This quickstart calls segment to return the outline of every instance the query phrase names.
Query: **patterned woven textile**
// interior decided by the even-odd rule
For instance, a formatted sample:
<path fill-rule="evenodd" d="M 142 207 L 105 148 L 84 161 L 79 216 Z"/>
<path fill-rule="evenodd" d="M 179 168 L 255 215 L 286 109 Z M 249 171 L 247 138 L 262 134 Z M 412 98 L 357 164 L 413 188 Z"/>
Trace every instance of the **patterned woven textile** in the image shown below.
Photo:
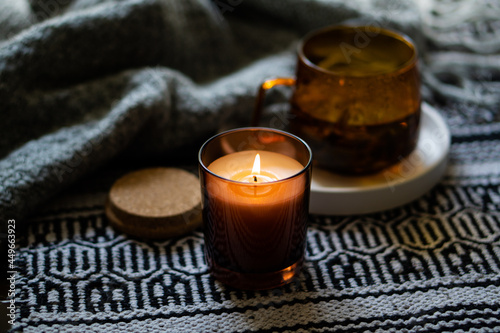
<path fill-rule="evenodd" d="M 464 160 L 468 150 L 465 146 L 473 146 L 484 152 L 479 160 L 452 164 L 446 179 L 430 193 L 414 203 L 384 213 L 365 216 L 339 217 L 312 216 L 307 239 L 307 260 L 300 278 L 285 287 L 259 292 L 232 290 L 213 280 L 208 274 L 203 255 L 203 236 L 201 230 L 185 237 L 159 242 L 147 242 L 130 238 L 113 230 L 104 217 L 101 196 L 75 198 L 78 204 L 59 207 L 36 221 L 19 251 L 19 270 L 23 278 L 18 281 L 20 317 L 17 327 L 26 331 L 55 332 L 103 332 L 107 331 L 138 332 L 309 332 L 338 331 L 352 332 L 403 331 L 417 332 L 452 331 L 500 331 L 500 251 L 499 174 L 487 166 L 500 158 L 494 142 L 477 140 L 477 133 L 457 136 L 454 158 Z M 489 132 L 484 128 L 476 128 L 483 136 Z M 500 127 L 488 129 L 500 134 Z"/>
<path fill-rule="evenodd" d="M 0 55 L 0 100 L 6 109 L 0 129 L 7 134 L 0 139 L 0 217 L 16 219 L 16 317 L 11 332 L 500 332 L 500 3 L 493 1 L 380 1 L 249 1 L 55 1 L 1 3 L 0 26 Z M 352 19 L 394 27 L 411 34 L 421 49 L 422 97 L 447 121 L 453 138 L 448 165 L 443 180 L 424 196 L 404 206 L 373 214 L 346 216 L 309 216 L 305 265 L 299 277 L 284 287 L 263 291 L 241 291 L 222 285 L 210 276 L 205 262 L 203 233 L 201 228 L 186 236 L 160 241 L 137 239 L 112 229 L 104 213 L 104 200 L 112 182 L 126 172 L 152 164 L 175 165 L 196 173 L 195 156 L 200 143 L 220 128 L 248 123 L 257 87 L 264 77 L 293 74 L 295 59 L 293 46 L 303 33 L 317 27 Z M 288 95 L 277 90 L 268 102 L 282 105 Z M 73 54 L 59 55 L 66 42 L 75 47 Z M 163 156 L 170 151 L 181 159 L 177 163 Z M 79 48 L 71 42 L 78 38 L 89 43 Z M 40 17 L 45 8 L 55 8 L 48 17 Z M 48 54 L 54 62 L 42 62 Z M 91 45 L 99 45 L 99 55 Z"/>

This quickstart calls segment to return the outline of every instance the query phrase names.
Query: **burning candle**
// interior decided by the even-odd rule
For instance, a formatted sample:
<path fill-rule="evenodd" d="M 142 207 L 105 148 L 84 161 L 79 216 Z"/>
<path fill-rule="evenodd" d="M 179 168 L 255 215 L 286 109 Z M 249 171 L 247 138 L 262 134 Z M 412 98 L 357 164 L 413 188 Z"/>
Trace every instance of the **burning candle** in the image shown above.
<path fill-rule="evenodd" d="M 229 154 L 222 157 L 211 163 L 208 167 L 209 170 L 221 177 L 231 180 L 242 182 L 252 183 L 253 184 L 274 181 L 290 177 L 302 170 L 305 167 L 297 161 L 285 155 L 278 153 L 266 151 L 260 151 L 248 150 Z"/>
<path fill-rule="evenodd" d="M 222 282 L 242 289 L 263 289 L 272 288 L 289 282 L 299 271 L 303 260 L 307 222 L 309 197 L 311 156 L 309 148 L 303 141 L 288 133 L 275 130 L 254 128 L 235 130 L 223 133 L 207 141 L 200 151 L 200 178 L 203 196 L 203 210 L 206 256 L 212 275 Z"/>

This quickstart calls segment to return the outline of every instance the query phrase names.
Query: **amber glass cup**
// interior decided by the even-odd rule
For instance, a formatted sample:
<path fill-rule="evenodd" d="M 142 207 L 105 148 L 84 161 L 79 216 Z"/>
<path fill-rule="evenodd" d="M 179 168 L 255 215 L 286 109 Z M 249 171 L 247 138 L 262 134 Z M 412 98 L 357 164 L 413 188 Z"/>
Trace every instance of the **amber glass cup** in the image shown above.
<path fill-rule="evenodd" d="M 205 255 L 211 274 L 219 281 L 235 288 L 252 290 L 269 289 L 289 283 L 300 271 L 304 258 L 308 217 L 312 156 L 311 151 L 304 141 L 291 134 L 278 130 L 262 128 L 244 128 L 224 132 L 208 140 L 201 148 L 199 154 L 199 165 L 202 196 L 205 248 Z M 253 156 L 255 152 L 261 155 L 261 169 L 253 181 L 241 181 L 231 175 L 239 175 L 246 167 L 246 156 Z M 291 163 L 294 169 L 283 178 L 272 180 L 273 172 L 288 168 L 285 163 Z M 256 181 L 260 178 L 265 178 L 261 183 Z"/>
<path fill-rule="evenodd" d="M 311 33 L 303 39 L 298 48 L 298 61 L 295 78 L 280 78 L 266 81 L 261 87 L 253 122 L 258 123 L 265 91 L 277 85 L 289 85 L 295 87 L 291 100 L 290 131 L 303 139 L 310 145 L 313 152 L 315 165 L 342 174 L 368 174 L 376 172 L 396 163 L 408 155 L 416 146 L 419 130 L 420 108 L 420 84 L 416 48 L 409 38 L 393 31 L 369 26 L 333 26 Z"/>

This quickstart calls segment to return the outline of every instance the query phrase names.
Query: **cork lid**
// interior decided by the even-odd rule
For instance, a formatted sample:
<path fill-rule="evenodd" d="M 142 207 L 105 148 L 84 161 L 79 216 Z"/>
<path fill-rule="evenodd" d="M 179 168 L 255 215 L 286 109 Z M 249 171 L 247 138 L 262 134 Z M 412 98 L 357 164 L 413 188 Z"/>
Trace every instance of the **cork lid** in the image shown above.
<path fill-rule="evenodd" d="M 175 168 L 150 168 L 129 173 L 117 180 L 111 187 L 105 209 L 106 214 L 111 224 L 119 230 L 128 234 L 139 237 L 157 239 L 178 236 L 191 231 L 201 225 L 201 193 L 198 178 L 187 171 Z"/>

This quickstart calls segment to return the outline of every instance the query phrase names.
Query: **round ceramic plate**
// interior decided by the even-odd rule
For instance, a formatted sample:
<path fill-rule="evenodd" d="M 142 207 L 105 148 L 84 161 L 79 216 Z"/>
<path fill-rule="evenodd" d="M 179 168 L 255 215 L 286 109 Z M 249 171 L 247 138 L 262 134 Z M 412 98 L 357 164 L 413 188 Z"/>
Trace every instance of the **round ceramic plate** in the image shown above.
<path fill-rule="evenodd" d="M 421 128 L 417 148 L 406 158 L 397 164 L 376 174 L 356 177 L 339 175 L 314 167 L 311 187 L 310 206 L 310 212 L 314 214 L 341 215 L 363 214 L 376 212 L 396 207 L 415 200 L 430 190 L 443 176 L 446 166 L 450 145 L 450 132 L 444 120 L 438 112 L 425 102 L 422 106 Z"/>

